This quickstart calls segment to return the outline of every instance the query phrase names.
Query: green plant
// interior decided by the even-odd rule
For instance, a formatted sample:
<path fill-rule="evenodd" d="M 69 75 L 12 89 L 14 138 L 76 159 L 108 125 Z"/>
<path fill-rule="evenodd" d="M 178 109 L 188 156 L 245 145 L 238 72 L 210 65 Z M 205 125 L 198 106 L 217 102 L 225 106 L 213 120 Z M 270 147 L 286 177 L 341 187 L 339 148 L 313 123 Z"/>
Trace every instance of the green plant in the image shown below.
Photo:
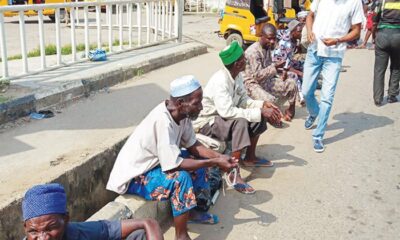
<path fill-rule="evenodd" d="M 10 81 L 8 80 L 0 80 L 0 93 L 7 91 L 8 88 L 10 84 Z"/>
<path fill-rule="evenodd" d="M 2 103 L 6 102 L 12 98 L 10 97 L 0 95 L 0 103 Z"/>
<path fill-rule="evenodd" d="M 57 53 L 57 49 L 56 45 L 52 44 L 50 44 L 45 46 L 45 55 L 56 55 Z M 61 54 L 64 55 L 68 55 L 72 54 L 72 47 L 69 43 L 61 48 Z M 40 49 L 39 47 L 32 50 L 27 53 L 27 57 L 36 57 L 40 56 Z M 22 55 L 20 54 L 16 54 L 18 55 L 13 55 L 8 57 L 7 59 L 10 60 L 22 59 Z M 77 45 L 76 46 L 76 51 L 79 52 L 81 51 L 85 51 L 85 44 L 79 44 Z M 89 45 L 89 50 L 92 50 L 97 49 L 97 44 L 93 43 Z M 119 46 L 120 42 L 117 38 L 112 44 L 114 46 Z M 108 44 L 104 43 L 102 45 L 104 50 L 108 51 Z M 128 41 L 124 41 L 122 45 L 128 45 L 129 43 Z M 136 45 L 136 41 L 131 44 Z M 0 59 L 0 63 L 2 61 L 1 57 Z"/>
<path fill-rule="evenodd" d="M 138 68 L 140 69 L 137 69 L 136 74 L 136 76 L 140 76 L 144 74 L 144 70 L 142 68 Z"/>

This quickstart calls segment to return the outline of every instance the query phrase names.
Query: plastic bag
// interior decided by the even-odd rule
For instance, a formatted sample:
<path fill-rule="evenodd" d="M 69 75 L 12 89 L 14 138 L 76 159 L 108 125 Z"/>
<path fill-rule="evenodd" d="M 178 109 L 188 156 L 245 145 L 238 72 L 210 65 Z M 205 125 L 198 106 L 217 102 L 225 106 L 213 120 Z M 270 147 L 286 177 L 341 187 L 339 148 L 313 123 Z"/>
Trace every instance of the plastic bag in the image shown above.
<path fill-rule="evenodd" d="M 106 51 L 102 49 L 97 49 L 95 50 L 90 50 L 88 56 L 89 60 L 94 61 L 103 61 L 107 60 Z"/>

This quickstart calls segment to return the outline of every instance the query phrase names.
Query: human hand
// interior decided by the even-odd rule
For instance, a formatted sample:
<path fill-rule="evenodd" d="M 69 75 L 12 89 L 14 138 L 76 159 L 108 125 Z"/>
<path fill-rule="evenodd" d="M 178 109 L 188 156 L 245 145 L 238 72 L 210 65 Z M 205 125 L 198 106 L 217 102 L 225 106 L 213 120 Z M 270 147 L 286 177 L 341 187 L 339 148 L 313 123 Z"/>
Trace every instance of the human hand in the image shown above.
<path fill-rule="evenodd" d="M 235 158 L 230 158 L 232 157 L 225 155 L 223 155 L 218 158 L 215 159 L 216 163 L 216 164 L 221 170 L 225 172 L 229 172 L 232 168 L 234 168 L 238 166 L 238 162 L 239 160 Z"/>
<path fill-rule="evenodd" d="M 337 38 L 324 38 L 326 39 L 322 39 L 322 42 L 327 46 L 331 46 L 335 45 L 339 42 Z"/>
<path fill-rule="evenodd" d="M 270 122 L 272 124 L 276 124 L 281 122 L 282 115 L 281 111 L 277 108 L 262 108 L 261 110 L 262 116 L 266 118 L 268 122 Z"/>
<path fill-rule="evenodd" d="M 282 75 L 281 77 L 284 82 L 287 78 L 288 76 L 288 74 L 287 70 L 283 70 Z"/>
<path fill-rule="evenodd" d="M 310 43 L 314 42 L 315 38 L 315 36 L 313 32 L 312 31 L 308 31 L 307 34 L 307 38 Z"/>
<path fill-rule="evenodd" d="M 268 101 L 264 101 L 263 106 L 263 108 L 273 108 L 279 110 L 279 108 L 274 104 Z"/>
<path fill-rule="evenodd" d="M 275 64 L 275 68 L 282 68 L 286 62 L 287 61 L 283 60 L 281 61 L 277 61 Z"/>

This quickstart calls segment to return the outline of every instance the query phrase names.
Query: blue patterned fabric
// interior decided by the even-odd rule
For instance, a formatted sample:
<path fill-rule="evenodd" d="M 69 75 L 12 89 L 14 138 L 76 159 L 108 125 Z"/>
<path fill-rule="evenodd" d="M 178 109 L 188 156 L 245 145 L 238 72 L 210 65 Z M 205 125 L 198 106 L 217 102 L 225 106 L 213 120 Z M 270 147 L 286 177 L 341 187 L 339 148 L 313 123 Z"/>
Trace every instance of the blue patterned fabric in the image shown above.
<path fill-rule="evenodd" d="M 50 184 L 38 185 L 33 187 L 27 191 L 24 197 L 22 204 L 23 220 L 25 221 L 30 219 L 36 217 L 49 214 L 67 214 L 66 201 L 66 194 L 62 185 L 55 183 Z"/>
<path fill-rule="evenodd" d="M 139 195 L 147 200 L 152 200 L 163 201 L 170 200 L 173 214 L 174 217 L 178 216 L 197 206 L 195 194 L 204 191 L 209 191 L 210 187 L 209 186 L 206 168 L 202 168 L 192 172 L 183 171 L 175 171 L 166 173 L 162 171 L 160 167 L 157 167 L 133 179 L 130 184 L 126 193 Z"/>

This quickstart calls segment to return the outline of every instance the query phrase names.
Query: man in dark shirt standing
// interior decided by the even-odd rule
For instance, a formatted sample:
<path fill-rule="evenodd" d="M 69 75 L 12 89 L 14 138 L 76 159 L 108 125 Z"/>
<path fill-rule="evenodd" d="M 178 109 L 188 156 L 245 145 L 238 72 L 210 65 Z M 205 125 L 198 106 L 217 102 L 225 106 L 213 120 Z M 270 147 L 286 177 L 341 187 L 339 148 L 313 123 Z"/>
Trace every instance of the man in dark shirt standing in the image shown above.
<path fill-rule="evenodd" d="M 378 6 L 378 12 L 374 20 L 373 36 L 375 36 L 375 60 L 374 73 L 373 96 L 376 107 L 382 104 L 384 93 L 384 88 L 385 74 L 388 64 L 389 58 L 391 63 L 390 68 L 390 76 L 387 103 L 393 103 L 398 101 L 397 96 L 399 93 L 400 69 L 400 0 L 383 0 Z"/>
<path fill-rule="evenodd" d="M 134 220 L 133 219 L 118 221 L 71 222 L 70 223 L 66 203 L 66 194 L 62 185 L 54 183 L 51 184 L 37 185 L 28 190 L 25 195 L 22 204 L 24 227 L 27 240 L 45 240 L 49 239 L 56 240 L 118 240 L 122 239 L 133 240 L 162 240 L 163 238 L 160 227 L 156 221 L 152 219 Z"/>

